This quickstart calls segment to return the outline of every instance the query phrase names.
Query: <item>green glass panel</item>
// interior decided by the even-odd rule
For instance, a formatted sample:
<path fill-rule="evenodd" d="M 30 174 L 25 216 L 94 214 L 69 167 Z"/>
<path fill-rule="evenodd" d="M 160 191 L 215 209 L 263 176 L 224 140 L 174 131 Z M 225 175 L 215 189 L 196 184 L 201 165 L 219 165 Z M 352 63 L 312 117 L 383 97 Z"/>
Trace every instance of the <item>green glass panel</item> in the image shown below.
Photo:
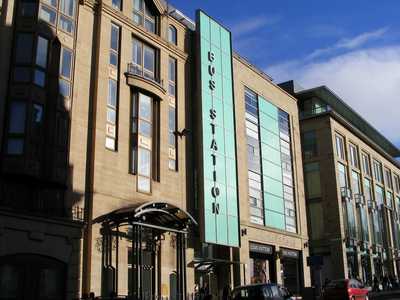
<path fill-rule="evenodd" d="M 202 64 L 207 66 L 208 68 L 209 63 L 208 52 L 210 51 L 211 47 L 211 43 L 205 39 L 203 38 L 202 37 L 201 44 L 202 42 L 201 49 L 201 62 Z"/>
<path fill-rule="evenodd" d="M 220 48 L 220 27 L 218 24 L 218 23 L 211 19 L 210 21 L 211 39 L 211 43 L 216 46 Z"/>
<path fill-rule="evenodd" d="M 217 153 L 221 155 L 224 155 L 225 153 L 224 132 L 223 128 L 219 126 L 215 126 L 215 133 L 214 137 L 218 147 Z M 211 144 L 210 145 L 211 147 Z"/>
<path fill-rule="evenodd" d="M 262 97 L 259 96 L 259 109 L 262 113 L 266 114 L 276 120 L 278 120 L 278 108 L 274 105 Z"/>
<path fill-rule="evenodd" d="M 215 214 L 213 214 L 211 210 L 205 210 L 204 214 L 205 214 L 204 218 L 205 234 L 205 242 L 210 243 L 215 243 L 217 242 L 216 235 L 216 219 Z"/>
<path fill-rule="evenodd" d="M 229 131 L 225 130 L 225 153 L 226 157 L 228 157 L 234 159 L 236 154 L 235 147 L 235 139 L 233 133 Z"/>
<path fill-rule="evenodd" d="M 284 214 L 284 202 L 283 198 L 275 196 L 275 195 L 268 193 L 264 193 L 264 197 L 265 209 L 274 211 L 279 213 Z"/>
<path fill-rule="evenodd" d="M 260 128 L 261 136 L 261 142 L 279 151 L 280 151 L 280 139 L 278 135 L 271 132 L 262 127 Z"/>
<path fill-rule="evenodd" d="M 239 237 L 238 226 L 239 224 L 238 219 L 237 217 L 228 215 L 228 241 L 229 245 L 238 247 L 239 245 Z"/>
<path fill-rule="evenodd" d="M 209 85 L 210 85 L 209 82 L 211 79 L 210 75 L 208 73 L 208 68 L 206 65 L 202 64 L 201 67 L 201 78 L 202 84 L 201 82 L 202 90 L 202 94 L 211 94 L 211 91 Z"/>
<path fill-rule="evenodd" d="M 266 226 L 267 226 L 283 230 L 285 229 L 285 226 L 284 215 L 269 210 L 265 210 L 265 218 Z"/>
<path fill-rule="evenodd" d="M 282 182 L 274 179 L 267 176 L 263 176 L 264 190 L 264 191 L 275 195 L 279 197 L 282 197 L 283 195 L 283 189 Z"/>
<path fill-rule="evenodd" d="M 213 96 L 221 100 L 223 99 L 222 96 L 222 89 L 223 91 L 222 82 L 222 75 L 217 73 L 211 78 L 215 81 L 215 90 L 213 92 Z"/>
<path fill-rule="evenodd" d="M 223 53 L 222 60 L 222 71 L 223 75 L 226 79 L 231 80 L 232 75 L 231 60 L 230 55 L 229 57 L 224 54 L 226 53 Z"/>
<path fill-rule="evenodd" d="M 204 14 L 205 13 L 200 12 L 200 33 L 201 37 L 206 39 L 209 40 L 210 40 L 210 22 L 209 17 Z"/>
<path fill-rule="evenodd" d="M 223 86 L 223 102 L 228 105 L 233 106 L 233 100 L 232 85 L 232 81 L 227 79 L 228 78 L 224 78 L 222 82 Z"/>
<path fill-rule="evenodd" d="M 231 55 L 231 42 L 230 33 L 226 30 L 223 28 L 221 28 L 221 48 L 223 52 L 225 52 L 226 55 L 230 57 Z"/>
<path fill-rule="evenodd" d="M 204 175 L 206 179 L 213 180 L 213 175 L 212 171 L 214 167 L 213 166 L 212 155 L 211 157 L 212 151 L 204 151 L 203 156 Z"/>
<path fill-rule="evenodd" d="M 235 160 L 228 158 L 226 158 L 226 184 L 231 187 L 235 189 L 236 189 L 236 165 Z"/>
<path fill-rule="evenodd" d="M 263 174 L 279 181 L 283 180 L 282 179 L 282 172 L 281 165 L 276 165 L 276 164 L 271 162 L 264 159 L 262 160 Z"/>
<path fill-rule="evenodd" d="M 227 215 L 222 214 L 218 214 L 216 215 L 217 237 L 217 243 L 227 245 L 228 243 L 228 232 Z"/>
<path fill-rule="evenodd" d="M 227 200 L 226 189 L 225 185 L 219 184 L 218 185 L 219 191 L 220 193 L 218 197 L 216 197 L 216 203 L 219 207 L 219 214 L 226 215 L 227 213 Z"/>
<path fill-rule="evenodd" d="M 210 121 L 209 114 L 210 109 L 213 107 L 212 97 L 211 95 L 207 93 L 203 93 L 202 98 L 202 103 L 203 117 L 203 121 L 209 122 Z"/>
<path fill-rule="evenodd" d="M 230 131 L 233 136 L 234 128 L 234 120 L 233 107 L 229 105 L 224 102 L 223 108 L 224 110 L 224 125 L 225 129 Z"/>
<path fill-rule="evenodd" d="M 215 202 L 215 198 L 212 195 L 211 190 L 214 186 L 214 182 L 211 180 L 205 179 L 204 182 L 204 209 L 212 211 L 212 203 Z"/>
<path fill-rule="evenodd" d="M 231 187 L 226 187 L 227 199 L 227 214 L 231 216 L 237 216 L 237 211 L 238 213 L 237 206 L 237 194 L 236 189 L 230 188 Z"/>
<path fill-rule="evenodd" d="M 262 113 L 259 114 L 260 121 L 260 125 L 271 132 L 276 134 L 279 135 L 279 125 L 277 120 L 266 114 Z"/>
<path fill-rule="evenodd" d="M 220 49 L 212 44 L 211 45 L 211 52 L 213 52 L 214 56 L 214 61 L 211 63 L 215 68 L 216 73 L 222 75 L 222 53 Z"/>
<path fill-rule="evenodd" d="M 220 155 L 216 155 L 216 167 L 215 165 L 216 170 L 217 182 L 221 184 L 226 184 L 226 174 L 225 160 L 224 156 Z"/>
<path fill-rule="evenodd" d="M 277 150 L 266 144 L 262 143 L 261 145 L 262 151 L 262 158 L 267 160 L 273 162 L 278 165 L 281 165 L 281 155 L 280 151 Z"/>
<path fill-rule="evenodd" d="M 216 98 L 215 98 L 213 102 L 213 108 L 215 109 L 216 113 L 216 118 L 214 119 L 214 123 L 219 126 L 223 126 L 224 124 L 224 110 L 222 101 Z M 210 118 L 209 118 L 210 120 L 212 119 Z"/>

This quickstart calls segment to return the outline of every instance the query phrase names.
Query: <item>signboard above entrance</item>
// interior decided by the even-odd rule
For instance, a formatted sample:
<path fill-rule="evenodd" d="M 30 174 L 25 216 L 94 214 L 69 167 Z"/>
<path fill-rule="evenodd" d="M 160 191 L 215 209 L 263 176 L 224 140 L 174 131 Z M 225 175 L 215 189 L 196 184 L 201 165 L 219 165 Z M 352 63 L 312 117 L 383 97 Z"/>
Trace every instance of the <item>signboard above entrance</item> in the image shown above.
<path fill-rule="evenodd" d="M 231 36 L 230 32 L 201 11 L 197 11 L 196 18 L 196 28 L 198 56 L 199 78 L 198 87 L 200 110 L 200 154 L 200 161 L 202 173 L 199 177 L 200 188 L 202 197 L 202 229 L 204 242 L 235 247 L 239 247 L 239 229 L 236 156 L 235 125 L 233 86 Z"/>

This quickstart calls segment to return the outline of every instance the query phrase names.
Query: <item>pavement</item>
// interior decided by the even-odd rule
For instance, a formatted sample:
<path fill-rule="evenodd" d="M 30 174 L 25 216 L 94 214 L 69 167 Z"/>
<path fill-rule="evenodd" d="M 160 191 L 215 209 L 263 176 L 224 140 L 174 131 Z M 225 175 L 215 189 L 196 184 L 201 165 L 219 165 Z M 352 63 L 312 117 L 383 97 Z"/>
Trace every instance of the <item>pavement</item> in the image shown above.
<path fill-rule="evenodd" d="M 397 291 L 384 291 L 376 293 L 369 293 L 369 299 L 372 300 L 400 300 L 400 290 L 395 290 Z"/>

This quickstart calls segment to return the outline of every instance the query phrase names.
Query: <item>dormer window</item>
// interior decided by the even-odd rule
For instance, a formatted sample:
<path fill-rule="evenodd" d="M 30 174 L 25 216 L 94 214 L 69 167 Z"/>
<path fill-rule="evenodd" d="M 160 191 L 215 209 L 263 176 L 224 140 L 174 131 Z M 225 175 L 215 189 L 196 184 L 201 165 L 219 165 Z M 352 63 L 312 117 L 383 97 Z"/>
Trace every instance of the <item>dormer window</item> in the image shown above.
<path fill-rule="evenodd" d="M 154 33 L 156 33 L 156 18 L 150 7 L 148 6 L 144 0 L 133 0 L 133 22 L 137 24 L 145 27 L 147 31 Z"/>

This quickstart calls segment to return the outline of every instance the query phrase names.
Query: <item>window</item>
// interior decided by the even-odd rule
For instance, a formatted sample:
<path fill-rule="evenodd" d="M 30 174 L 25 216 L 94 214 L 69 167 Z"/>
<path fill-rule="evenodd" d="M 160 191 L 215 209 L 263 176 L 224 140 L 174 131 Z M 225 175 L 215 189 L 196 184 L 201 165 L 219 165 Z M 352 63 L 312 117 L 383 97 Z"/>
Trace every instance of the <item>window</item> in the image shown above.
<path fill-rule="evenodd" d="M 320 171 L 320 166 L 319 162 L 314 162 L 316 163 L 308 163 L 304 165 L 305 178 L 306 196 L 307 200 L 308 200 L 321 197 L 321 192 Z"/>
<path fill-rule="evenodd" d="M 108 84 L 107 110 L 107 114 L 106 135 L 106 148 L 112 150 L 116 150 L 116 125 L 117 113 L 118 91 L 118 81 L 111 79 L 109 79 Z"/>
<path fill-rule="evenodd" d="M 23 153 L 24 143 L 24 139 L 26 119 L 26 114 L 27 106 L 25 102 L 21 101 L 11 101 L 10 105 L 8 131 L 7 150 L 6 148 L 7 154 L 14 155 L 18 155 Z"/>
<path fill-rule="evenodd" d="M 383 188 L 377 185 L 375 187 L 375 193 L 376 201 L 378 205 L 379 206 L 383 205 L 385 202 L 385 197 Z"/>
<path fill-rule="evenodd" d="M 395 191 L 396 193 L 400 194 L 400 179 L 399 175 L 394 175 L 394 179 Z"/>
<path fill-rule="evenodd" d="M 133 0 L 133 22 L 137 24 L 145 27 L 147 31 L 154 33 L 156 33 L 156 18 L 147 4 L 146 1 L 142 0 Z"/>
<path fill-rule="evenodd" d="M 143 76 L 150 79 L 156 80 L 155 75 L 155 65 L 156 53 L 155 49 L 148 46 L 137 39 L 133 39 L 133 72 L 138 75 Z"/>
<path fill-rule="evenodd" d="M 119 55 L 120 35 L 120 27 L 116 25 L 112 24 L 111 27 L 110 49 L 110 57 L 109 61 L 110 65 L 114 66 L 114 67 L 118 68 Z"/>
<path fill-rule="evenodd" d="M 21 0 L 20 3 L 20 14 L 25 17 L 30 17 L 34 16 L 36 9 L 36 0 Z"/>
<path fill-rule="evenodd" d="M 359 168 L 358 154 L 358 150 L 356 146 L 352 144 L 349 145 L 350 158 L 350 162 L 353 167 L 358 168 Z"/>
<path fill-rule="evenodd" d="M 176 76 L 177 62 L 174 58 L 170 57 L 169 60 L 168 83 L 169 81 L 168 87 L 169 99 L 168 118 L 169 122 L 168 129 L 169 154 L 169 160 L 168 165 L 170 170 L 177 170 L 177 138 L 176 134 L 177 128 L 176 124 L 177 120 L 176 111 Z"/>
<path fill-rule="evenodd" d="M 344 142 L 344 138 L 342 136 L 338 135 L 335 136 L 336 146 L 336 153 L 339 158 L 345 160 L 345 153 Z"/>
<path fill-rule="evenodd" d="M 70 17 L 74 17 L 75 15 L 75 6 L 76 0 L 60 0 L 60 11 L 65 15 Z"/>
<path fill-rule="evenodd" d="M 310 223 L 310 231 L 311 239 L 315 240 L 318 239 L 322 238 L 324 234 L 324 211 L 323 207 L 322 202 L 310 202 L 307 204 L 308 210 L 308 214 L 309 218 L 308 219 Z"/>
<path fill-rule="evenodd" d="M 33 36 L 32 34 L 22 33 L 18 33 L 17 36 L 16 41 L 15 60 L 16 64 L 31 64 L 32 60 L 33 44 Z"/>
<path fill-rule="evenodd" d="M 40 36 L 38 36 L 36 52 L 36 59 L 35 57 L 36 66 L 34 72 L 34 83 L 39 86 L 43 87 L 45 86 L 46 76 L 47 61 L 48 51 L 48 40 Z"/>
<path fill-rule="evenodd" d="M 371 181 L 369 179 L 365 178 L 364 181 L 364 194 L 366 202 L 366 203 L 370 203 L 368 202 L 373 201 L 373 193 L 371 185 Z"/>
<path fill-rule="evenodd" d="M 339 179 L 339 183 L 341 188 L 347 188 L 348 186 L 348 175 L 346 166 L 340 163 L 338 163 Z"/>
<path fill-rule="evenodd" d="M 39 18 L 42 20 L 55 26 L 56 24 L 57 14 L 56 10 L 42 4 L 40 5 Z"/>
<path fill-rule="evenodd" d="M 360 174 L 354 171 L 351 172 L 352 176 L 352 193 L 353 195 L 357 195 L 361 194 L 361 187 Z"/>
<path fill-rule="evenodd" d="M 368 154 L 362 153 L 362 162 L 364 174 L 368 176 L 371 176 L 371 169 L 369 156 Z"/>
<path fill-rule="evenodd" d="M 176 28 L 172 25 L 169 25 L 168 30 L 168 40 L 169 42 L 174 44 L 177 45 L 177 32 Z"/>
<path fill-rule="evenodd" d="M 71 84 L 72 76 L 72 51 L 64 47 L 62 47 L 61 52 L 60 70 L 59 89 L 59 94 L 65 97 L 69 97 L 70 95 Z"/>
<path fill-rule="evenodd" d="M 393 189 L 393 184 L 391 171 L 389 169 L 385 168 L 385 181 L 387 188 L 392 189 Z"/>
<path fill-rule="evenodd" d="M 382 165 L 381 163 L 375 160 L 373 162 L 374 176 L 375 180 L 379 182 L 379 183 L 383 183 Z"/>
<path fill-rule="evenodd" d="M 118 10 L 122 10 L 122 0 L 112 0 L 112 7 Z"/>
<path fill-rule="evenodd" d="M 308 131 L 303 133 L 302 137 L 303 149 L 303 155 L 305 159 L 309 159 L 314 157 L 318 155 L 317 139 L 315 130 L 311 130 L 313 131 Z"/>
<path fill-rule="evenodd" d="M 54 26 L 57 26 L 57 18 L 58 16 L 58 28 L 65 32 L 69 34 L 73 34 L 75 27 L 76 4 L 77 0 L 59 0 L 59 8 L 58 5 L 57 0 L 42 0 L 43 4 L 40 5 L 39 16 L 40 19 Z"/>
<path fill-rule="evenodd" d="M 132 117 L 131 156 L 131 172 L 137 174 L 137 188 L 139 192 L 151 193 L 152 163 L 153 139 L 153 99 L 150 97 L 141 93 L 132 95 Z"/>

